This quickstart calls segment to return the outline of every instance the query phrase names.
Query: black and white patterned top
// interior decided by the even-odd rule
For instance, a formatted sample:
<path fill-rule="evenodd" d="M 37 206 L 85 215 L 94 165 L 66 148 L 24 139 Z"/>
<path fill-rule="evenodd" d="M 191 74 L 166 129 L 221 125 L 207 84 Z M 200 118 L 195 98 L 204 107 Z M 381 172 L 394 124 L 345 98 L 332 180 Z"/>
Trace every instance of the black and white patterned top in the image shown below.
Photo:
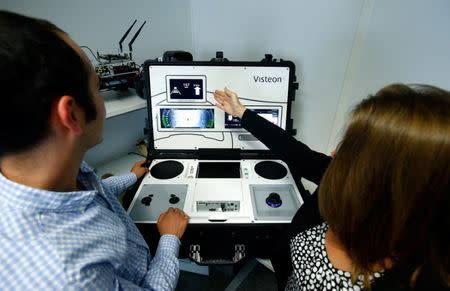
<path fill-rule="evenodd" d="M 300 233 L 291 239 L 291 255 L 293 266 L 293 271 L 287 282 L 286 290 L 363 290 L 363 282 L 360 276 L 354 285 L 351 280 L 351 273 L 334 268 L 328 258 L 325 246 L 325 234 L 328 228 L 328 224 L 324 223 Z M 373 280 L 382 276 L 382 272 L 374 272 L 370 279 Z"/>

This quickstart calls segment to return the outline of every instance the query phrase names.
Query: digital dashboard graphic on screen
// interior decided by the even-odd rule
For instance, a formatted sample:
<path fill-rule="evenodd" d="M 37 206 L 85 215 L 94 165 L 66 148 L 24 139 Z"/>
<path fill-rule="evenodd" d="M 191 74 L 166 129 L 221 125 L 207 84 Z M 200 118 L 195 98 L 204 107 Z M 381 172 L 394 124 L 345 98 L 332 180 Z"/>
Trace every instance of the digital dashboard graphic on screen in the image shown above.
<path fill-rule="evenodd" d="M 279 110 L 277 109 L 254 109 L 248 108 L 267 120 L 277 125 L 279 125 Z M 225 113 L 225 128 L 230 128 L 228 129 L 237 128 L 242 128 L 241 121 L 241 119 L 237 117 L 230 115 L 227 113 Z"/>
<path fill-rule="evenodd" d="M 192 78 L 190 79 L 186 79 L 170 78 L 169 81 L 170 99 L 177 100 L 202 100 L 204 97 L 204 89 L 205 91 L 203 79 L 196 79 Z"/>
<path fill-rule="evenodd" d="M 209 109 L 187 108 L 161 108 L 160 110 L 161 128 L 165 129 L 184 128 L 214 128 L 214 109 L 208 108 Z"/>

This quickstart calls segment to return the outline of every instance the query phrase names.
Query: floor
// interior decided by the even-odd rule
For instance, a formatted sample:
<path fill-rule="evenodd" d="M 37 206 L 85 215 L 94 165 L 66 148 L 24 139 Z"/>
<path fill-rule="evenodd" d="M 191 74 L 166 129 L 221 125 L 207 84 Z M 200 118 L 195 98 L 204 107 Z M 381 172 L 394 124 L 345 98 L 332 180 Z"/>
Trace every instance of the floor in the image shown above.
<path fill-rule="evenodd" d="M 206 291 L 215 291 L 217 290 L 232 291 L 236 290 L 241 291 L 252 291 L 256 290 L 260 291 L 277 290 L 275 277 L 272 271 L 261 264 L 254 260 L 250 260 L 244 264 L 236 266 L 232 266 L 228 265 L 209 267 L 209 275 L 201 275 L 189 272 L 181 271 L 179 281 L 176 290 L 183 291 L 195 291 L 199 290 Z"/>

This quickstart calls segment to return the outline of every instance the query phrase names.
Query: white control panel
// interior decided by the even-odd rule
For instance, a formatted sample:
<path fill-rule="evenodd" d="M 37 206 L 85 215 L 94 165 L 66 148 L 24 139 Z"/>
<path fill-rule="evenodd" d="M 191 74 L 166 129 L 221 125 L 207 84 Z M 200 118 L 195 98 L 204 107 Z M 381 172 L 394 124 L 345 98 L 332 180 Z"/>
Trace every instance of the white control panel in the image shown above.
<path fill-rule="evenodd" d="M 137 223 L 155 223 L 161 213 L 171 207 L 179 208 L 189 215 L 191 224 L 217 223 L 289 223 L 299 207 L 304 203 L 286 164 L 279 160 L 207 160 L 185 159 L 183 160 L 154 160 L 150 166 L 150 172 L 143 180 L 128 210 L 129 215 Z"/>

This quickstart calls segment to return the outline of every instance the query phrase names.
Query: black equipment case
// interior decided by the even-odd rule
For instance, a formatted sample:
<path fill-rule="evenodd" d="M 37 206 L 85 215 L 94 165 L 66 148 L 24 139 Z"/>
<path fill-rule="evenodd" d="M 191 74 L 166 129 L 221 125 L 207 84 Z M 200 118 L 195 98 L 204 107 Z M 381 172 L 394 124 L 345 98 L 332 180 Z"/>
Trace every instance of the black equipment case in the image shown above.
<path fill-rule="evenodd" d="M 197 61 L 163 62 L 151 60 L 144 63 L 144 93 L 148 107 L 148 158 L 151 172 L 141 182 L 128 211 L 154 253 L 159 239 L 155 224 L 159 215 L 169 207 L 180 207 L 190 216 L 190 222 L 181 241 L 180 257 L 188 257 L 199 264 L 232 264 L 249 257 L 267 258 L 271 247 L 284 230 L 303 201 L 304 190 L 299 177 L 293 177 L 285 162 L 273 154 L 241 126 L 239 118 L 227 114 L 216 107 L 213 92 L 217 89 L 222 90 L 226 85 L 231 90 L 237 92 L 242 103 L 248 108 L 291 133 L 295 134 L 291 117 L 291 105 L 298 87 L 295 74 L 295 65 L 289 61 L 274 61 L 269 57 L 259 62 L 201 62 Z"/>

